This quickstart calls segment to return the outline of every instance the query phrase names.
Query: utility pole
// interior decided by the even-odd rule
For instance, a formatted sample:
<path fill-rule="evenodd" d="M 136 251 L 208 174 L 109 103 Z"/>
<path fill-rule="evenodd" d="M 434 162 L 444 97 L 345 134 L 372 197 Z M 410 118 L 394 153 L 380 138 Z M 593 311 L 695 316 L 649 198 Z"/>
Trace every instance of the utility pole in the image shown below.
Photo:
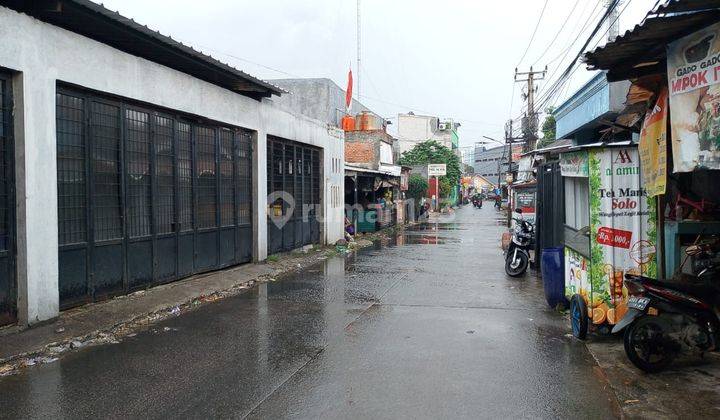
<path fill-rule="evenodd" d="M 615 6 L 610 12 L 607 18 L 608 30 L 608 35 L 607 39 L 610 43 L 615 40 L 619 34 L 619 13 L 618 9 L 621 5 L 623 1 L 618 1 Z M 605 0 L 605 7 L 608 8 L 612 7 L 614 0 Z"/>
<path fill-rule="evenodd" d="M 357 41 L 357 84 L 356 82 L 357 90 L 357 97 L 359 101 L 361 98 L 361 0 L 357 0 L 357 35 L 356 33 Z"/>
<path fill-rule="evenodd" d="M 544 79 L 547 71 L 547 67 L 541 71 L 534 71 L 531 66 L 529 72 L 519 72 L 516 68 L 514 78 L 515 82 L 527 82 L 527 92 L 524 96 L 528 103 L 528 107 L 526 115 L 523 119 L 522 126 L 526 142 L 524 147 L 524 151 L 534 150 L 537 139 L 538 118 L 534 102 L 534 95 L 536 91 L 535 81 Z"/>
<path fill-rule="evenodd" d="M 507 225 L 510 229 L 512 223 L 512 219 L 513 209 L 510 208 L 510 188 L 514 177 L 512 174 L 512 154 L 513 152 L 512 147 L 514 138 L 513 137 L 513 132 L 512 127 L 513 123 L 512 119 L 507 121 L 505 129 L 505 136 L 506 142 L 508 146 L 508 170 L 506 178 L 507 182 L 508 197 L 507 220 Z"/>

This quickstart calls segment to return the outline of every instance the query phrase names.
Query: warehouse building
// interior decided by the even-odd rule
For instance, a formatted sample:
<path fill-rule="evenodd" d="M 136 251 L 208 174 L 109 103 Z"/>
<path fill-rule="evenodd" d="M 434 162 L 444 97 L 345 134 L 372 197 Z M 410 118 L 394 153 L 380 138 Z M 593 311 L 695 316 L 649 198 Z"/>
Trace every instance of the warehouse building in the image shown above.
<path fill-rule="evenodd" d="M 343 133 L 319 121 L 277 108 L 269 98 L 287 93 L 282 89 L 229 66 L 88 0 L 38 1 L 0 0 L 0 173 L 0 324 L 30 325 L 56 317 L 63 309 L 236 264 L 267 259 L 269 226 L 280 232 L 287 249 L 311 243 L 332 243 L 343 236 L 342 201 L 331 196 L 343 197 Z M 268 205 L 267 195 L 282 192 L 282 201 Z"/>

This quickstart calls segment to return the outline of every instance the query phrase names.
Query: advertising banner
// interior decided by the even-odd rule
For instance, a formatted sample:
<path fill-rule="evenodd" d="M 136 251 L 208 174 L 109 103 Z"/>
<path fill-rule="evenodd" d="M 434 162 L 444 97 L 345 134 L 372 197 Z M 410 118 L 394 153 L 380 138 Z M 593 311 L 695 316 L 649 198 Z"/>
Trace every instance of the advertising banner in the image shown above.
<path fill-rule="evenodd" d="M 600 324 L 606 322 L 614 324 L 626 309 L 625 303 L 628 295 L 623 289 L 624 275 L 628 273 L 657 277 L 656 258 L 656 219 L 654 201 L 641 185 L 639 150 L 633 147 L 596 149 L 589 152 L 590 215 L 591 239 L 589 277 L 591 292 L 588 300 L 592 313 L 593 323 Z"/>
<path fill-rule="evenodd" d="M 670 94 L 669 104 L 671 112 L 671 126 L 674 172 L 688 172 L 697 168 L 720 169 L 720 22 L 669 44 L 667 55 L 667 66 Z"/>
<path fill-rule="evenodd" d="M 665 88 L 660 94 L 654 107 L 649 111 L 645 117 L 640 135 L 639 146 L 638 151 L 640 156 L 642 172 L 642 183 L 647 192 L 648 197 L 665 194 L 666 184 L 667 154 L 666 149 L 667 103 L 667 91 Z"/>
<path fill-rule="evenodd" d="M 560 156 L 560 167 L 562 176 L 573 177 L 588 177 L 588 155 L 587 151 L 577 151 L 575 152 L 562 153 Z"/>
<path fill-rule="evenodd" d="M 569 299 L 576 294 L 580 294 L 589 303 L 590 285 L 588 279 L 588 262 L 585 257 L 571 249 L 566 247 L 564 250 L 565 266 L 564 264 L 565 278 L 565 296 Z"/>

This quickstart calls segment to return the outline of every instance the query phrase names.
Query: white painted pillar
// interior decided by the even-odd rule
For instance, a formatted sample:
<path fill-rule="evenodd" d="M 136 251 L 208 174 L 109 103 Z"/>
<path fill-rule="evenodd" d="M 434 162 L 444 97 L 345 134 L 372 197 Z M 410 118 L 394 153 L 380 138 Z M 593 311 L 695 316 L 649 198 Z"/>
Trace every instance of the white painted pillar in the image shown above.
<path fill-rule="evenodd" d="M 20 325 L 31 325 L 57 317 L 59 313 L 58 264 L 57 160 L 55 106 L 56 81 L 40 69 L 37 73 L 29 72 L 16 74 L 13 81 L 16 187 L 17 259 L 18 311 L 18 321 Z"/>
<path fill-rule="evenodd" d="M 267 246 L 267 163 L 267 132 L 259 130 L 254 137 L 253 152 L 253 241 L 253 261 L 257 262 L 266 260 L 268 255 Z"/>

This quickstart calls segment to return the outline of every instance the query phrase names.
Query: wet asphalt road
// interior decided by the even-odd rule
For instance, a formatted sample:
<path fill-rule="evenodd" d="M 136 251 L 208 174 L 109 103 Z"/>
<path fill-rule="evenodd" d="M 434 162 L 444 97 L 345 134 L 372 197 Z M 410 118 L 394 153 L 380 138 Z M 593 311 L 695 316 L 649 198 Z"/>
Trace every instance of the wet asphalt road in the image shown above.
<path fill-rule="evenodd" d="M 505 277 L 498 245 L 501 229 L 496 222 L 498 214 L 490 205 L 478 211 L 466 205 L 451 222 L 422 226 L 393 241 L 347 258 L 336 257 L 303 272 L 262 286 L 244 295 L 211 304 L 159 324 L 119 344 L 87 348 L 68 355 L 54 363 L 31 368 L 15 376 L 0 378 L 0 417 L 153 417 L 348 418 L 517 418 L 541 417 L 614 418 L 612 399 L 593 372 L 594 362 L 582 343 L 568 337 L 568 322 L 545 305 L 541 283 L 531 275 L 519 280 Z"/>

